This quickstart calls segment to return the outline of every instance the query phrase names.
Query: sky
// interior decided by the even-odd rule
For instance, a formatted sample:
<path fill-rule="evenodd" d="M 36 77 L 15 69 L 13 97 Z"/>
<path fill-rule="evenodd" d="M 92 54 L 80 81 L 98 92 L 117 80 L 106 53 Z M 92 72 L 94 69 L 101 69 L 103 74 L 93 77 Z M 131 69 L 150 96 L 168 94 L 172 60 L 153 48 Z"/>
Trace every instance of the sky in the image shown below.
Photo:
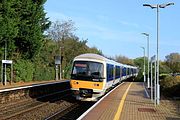
<path fill-rule="evenodd" d="M 140 33 L 148 33 L 150 36 L 150 47 L 149 54 L 150 52 L 150 57 L 156 54 L 157 48 L 157 13 L 156 9 L 152 9 L 149 7 L 144 7 L 143 5 L 144 3 L 153 4 L 160 4 L 172 2 L 176 4 L 165 8 L 160 8 L 159 11 L 159 57 L 161 60 L 165 60 L 165 56 L 170 54 L 176 52 L 180 53 L 180 0 L 47 0 L 44 6 L 46 15 L 51 21 L 72 20 L 75 24 L 76 29 L 75 35 L 81 39 L 87 39 L 88 41 L 87 45 L 90 47 L 96 47 L 102 51 L 104 55 L 113 57 L 117 55 L 122 55 L 132 59 L 143 56 L 143 49 L 140 47 L 145 47 L 146 55 L 147 57 L 147 37 Z"/>

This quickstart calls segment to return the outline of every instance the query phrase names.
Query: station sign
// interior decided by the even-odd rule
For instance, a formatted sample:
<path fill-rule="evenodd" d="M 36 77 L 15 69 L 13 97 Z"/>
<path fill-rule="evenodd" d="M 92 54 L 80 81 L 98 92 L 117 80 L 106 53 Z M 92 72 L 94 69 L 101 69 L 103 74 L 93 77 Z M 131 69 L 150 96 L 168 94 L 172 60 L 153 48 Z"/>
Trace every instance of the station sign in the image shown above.
<path fill-rule="evenodd" d="M 59 56 L 55 56 L 55 64 L 57 65 L 61 64 L 61 57 Z"/>
<path fill-rule="evenodd" d="M 12 60 L 2 60 L 2 63 L 5 64 L 12 64 Z"/>
<path fill-rule="evenodd" d="M 155 55 L 151 57 L 151 62 L 155 62 L 156 60 L 156 55 Z"/>

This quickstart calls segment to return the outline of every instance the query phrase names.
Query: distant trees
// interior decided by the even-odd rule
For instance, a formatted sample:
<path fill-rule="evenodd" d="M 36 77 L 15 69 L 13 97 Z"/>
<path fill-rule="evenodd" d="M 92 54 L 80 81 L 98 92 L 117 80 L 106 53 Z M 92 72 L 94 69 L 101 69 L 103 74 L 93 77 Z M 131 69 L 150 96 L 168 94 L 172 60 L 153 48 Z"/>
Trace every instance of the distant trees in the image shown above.
<path fill-rule="evenodd" d="M 178 53 L 171 53 L 164 58 L 166 58 L 165 61 L 159 61 L 160 65 L 159 67 L 160 73 L 161 74 L 165 74 L 176 73 L 180 73 L 180 54 Z M 142 77 L 142 73 L 144 69 L 143 67 L 144 63 L 144 59 L 145 58 L 142 57 L 134 59 L 134 62 L 135 66 L 138 66 L 140 71 L 139 72 L 140 78 Z M 146 69 L 146 75 L 147 73 L 147 64 L 148 62 L 146 57 L 145 61 L 146 65 L 145 63 Z"/>
<path fill-rule="evenodd" d="M 134 61 L 131 59 L 130 59 L 127 57 L 120 55 L 119 56 L 115 56 L 115 60 L 120 63 L 130 65 L 134 65 Z"/>
<path fill-rule="evenodd" d="M 180 73 L 180 54 L 178 53 L 171 53 L 165 57 L 167 59 L 165 61 L 167 66 L 171 69 L 173 73 Z"/>
<path fill-rule="evenodd" d="M 51 39 L 57 41 L 61 41 L 61 40 L 73 37 L 74 33 L 74 32 L 76 29 L 74 25 L 74 22 L 71 20 L 67 20 L 69 21 L 58 21 L 52 22 L 52 24 L 48 30 L 47 29 L 48 37 Z"/>
<path fill-rule="evenodd" d="M 160 68 L 159 69 L 161 74 L 168 74 L 172 73 L 172 71 L 170 67 L 169 67 L 165 61 L 160 61 Z"/>
<path fill-rule="evenodd" d="M 135 58 L 134 60 L 134 64 L 137 68 L 138 66 L 139 71 L 137 79 L 140 81 L 143 81 L 143 77 L 144 67 L 144 57 L 137 57 L 139 58 Z M 145 60 L 145 65 L 146 71 L 145 69 L 147 75 L 147 69 L 148 63 L 147 65 L 148 61 L 146 57 Z"/>
<path fill-rule="evenodd" d="M 69 78 L 71 67 L 72 62 L 75 56 L 85 53 L 93 53 L 102 54 L 102 51 L 99 50 L 95 47 L 93 47 L 91 48 L 86 45 L 87 44 L 87 40 L 80 40 L 74 33 L 74 32 L 76 29 L 75 25 L 74 27 L 74 22 L 71 20 L 67 20 L 69 21 L 59 21 L 53 22 L 51 26 L 47 31 L 48 35 L 47 33 L 48 38 L 52 40 L 52 41 L 50 42 L 55 43 L 55 47 L 54 45 L 56 51 L 55 52 L 56 55 L 60 55 L 60 52 L 63 58 L 62 64 L 62 68 L 64 71 L 64 77 Z M 60 51 L 60 47 L 62 47 L 61 51 Z"/>

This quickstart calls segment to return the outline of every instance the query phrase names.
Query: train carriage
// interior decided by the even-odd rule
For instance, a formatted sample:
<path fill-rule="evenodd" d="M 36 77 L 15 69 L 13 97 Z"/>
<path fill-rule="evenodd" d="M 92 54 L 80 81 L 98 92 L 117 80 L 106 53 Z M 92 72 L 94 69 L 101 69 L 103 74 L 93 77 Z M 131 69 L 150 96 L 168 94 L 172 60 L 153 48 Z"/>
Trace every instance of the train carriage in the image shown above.
<path fill-rule="evenodd" d="M 102 56 L 96 54 L 92 54 L 88 53 L 90 54 L 83 54 L 78 56 L 74 58 L 72 71 L 71 75 L 70 86 L 71 84 L 71 89 L 73 92 L 73 93 L 77 100 L 88 101 L 96 101 L 100 96 L 104 95 L 107 90 L 108 89 L 122 81 L 122 80 L 127 79 L 127 74 L 127 70 L 131 68 L 134 69 L 133 67 L 118 63 L 112 60 L 106 58 Z M 130 75 L 128 75 L 128 77 L 130 77 Z"/>

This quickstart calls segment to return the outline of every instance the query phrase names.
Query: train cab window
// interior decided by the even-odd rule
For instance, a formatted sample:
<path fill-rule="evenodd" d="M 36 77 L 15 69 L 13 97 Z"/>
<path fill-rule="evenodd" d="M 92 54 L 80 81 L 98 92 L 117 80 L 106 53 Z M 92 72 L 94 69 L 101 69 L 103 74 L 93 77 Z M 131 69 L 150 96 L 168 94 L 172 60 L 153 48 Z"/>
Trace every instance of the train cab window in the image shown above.
<path fill-rule="evenodd" d="M 83 75 L 84 74 L 85 76 L 87 69 L 87 64 L 82 62 L 83 63 L 75 63 L 74 66 L 73 73 L 71 74 L 82 74 Z"/>
<path fill-rule="evenodd" d="M 101 81 L 100 79 L 102 79 L 104 75 L 102 74 L 104 73 L 103 70 L 103 65 L 102 63 L 87 61 L 75 61 L 73 67 L 71 77 L 71 79 L 85 80 L 89 80 L 92 81 L 94 79 Z"/>
<path fill-rule="evenodd" d="M 103 64 L 93 62 L 89 62 L 89 68 L 88 73 L 89 71 L 88 75 L 98 76 L 99 77 L 103 77 Z"/>

